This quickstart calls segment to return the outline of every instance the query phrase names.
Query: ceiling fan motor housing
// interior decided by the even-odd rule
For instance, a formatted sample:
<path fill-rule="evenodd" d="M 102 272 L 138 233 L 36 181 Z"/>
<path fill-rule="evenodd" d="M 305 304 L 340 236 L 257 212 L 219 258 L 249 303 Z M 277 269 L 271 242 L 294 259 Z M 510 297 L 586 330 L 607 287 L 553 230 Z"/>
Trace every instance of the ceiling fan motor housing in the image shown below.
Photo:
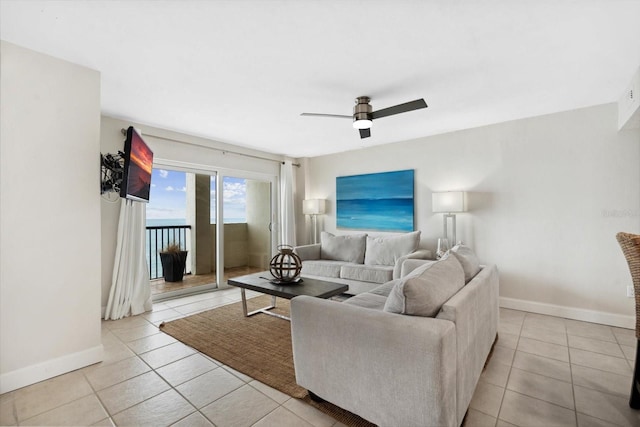
<path fill-rule="evenodd" d="M 354 123 L 361 120 L 367 120 L 370 127 L 371 119 L 372 107 L 369 103 L 371 98 L 365 96 L 361 96 L 355 100 L 356 104 L 353 109 L 353 117 Z"/>

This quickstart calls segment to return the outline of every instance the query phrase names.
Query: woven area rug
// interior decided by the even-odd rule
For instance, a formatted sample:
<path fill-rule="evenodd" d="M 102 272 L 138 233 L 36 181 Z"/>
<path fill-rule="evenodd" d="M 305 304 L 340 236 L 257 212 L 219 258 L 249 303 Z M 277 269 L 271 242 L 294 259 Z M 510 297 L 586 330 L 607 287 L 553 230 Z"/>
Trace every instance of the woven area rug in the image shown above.
<path fill-rule="evenodd" d="M 296 385 L 291 342 L 290 323 L 285 320 L 262 314 L 247 318 L 243 316 L 241 303 L 239 302 L 159 325 L 161 330 L 187 345 L 232 368 L 295 398 L 300 399 L 333 417 L 348 426 L 374 426 L 370 422 L 327 402 L 319 403 L 311 400 L 306 389 Z M 249 311 L 270 305 L 271 296 L 261 296 L 247 301 Z M 277 308 L 271 311 L 289 316 L 289 300 L 277 298 Z"/>

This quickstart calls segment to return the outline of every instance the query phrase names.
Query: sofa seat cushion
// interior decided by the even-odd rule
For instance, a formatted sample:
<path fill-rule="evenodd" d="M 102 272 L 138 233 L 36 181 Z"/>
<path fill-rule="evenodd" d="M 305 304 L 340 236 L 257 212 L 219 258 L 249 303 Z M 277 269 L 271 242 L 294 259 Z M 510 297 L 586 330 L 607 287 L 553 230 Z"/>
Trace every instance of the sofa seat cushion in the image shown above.
<path fill-rule="evenodd" d="M 384 308 L 387 298 L 383 296 L 374 294 L 369 292 L 359 294 L 344 301 L 343 304 L 355 305 L 360 307 L 382 311 Z"/>
<path fill-rule="evenodd" d="M 394 266 L 398 259 L 411 253 L 417 250 L 420 240 L 421 231 L 414 232 L 395 235 L 366 236 L 366 250 L 364 258 L 364 264 L 369 265 L 385 265 Z"/>
<path fill-rule="evenodd" d="M 388 297 L 390 293 L 394 286 L 402 280 L 403 279 L 395 279 L 393 280 L 385 283 L 376 287 L 370 291 L 369 292 L 373 294 L 382 296 L 386 298 Z"/>
<path fill-rule="evenodd" d="M 393 279 L 393 267 L 387 266 L 368 266 L 360 264 L 350 264 L 341 266 L 340 277 L 344 279 L 356 280 L 360 281 L 376 283 L 385 283 Z"/>
<path fill-rule="evenodd" d="M 302 263 L 301 275 L 318 276 L 332 278 L 339 278 L 340 276 L 341 268 L 345 265 L 351 264 L 347 262 L 326 260 L 305 260 Z"/>
<path fill-rule="evenodd" d="M 465 284 L 464 270 L 455 256 L 448 254 L 440 260 L 434 263 L 429 263 L 415 270 L 414 273 L 402 279 L 394 285 L 385 304 L 384 310 L 389 312 L 426 317 L 435 317 L 441 309 L 442 305 L 461 289 Z"/>
<path fill-rule="evenodd" d="M 366 234 L 336 236 L 330 233 L 322 231 L 321 236 L 320 259 L 342 261 L 363 264 L 365 255 Z"/>

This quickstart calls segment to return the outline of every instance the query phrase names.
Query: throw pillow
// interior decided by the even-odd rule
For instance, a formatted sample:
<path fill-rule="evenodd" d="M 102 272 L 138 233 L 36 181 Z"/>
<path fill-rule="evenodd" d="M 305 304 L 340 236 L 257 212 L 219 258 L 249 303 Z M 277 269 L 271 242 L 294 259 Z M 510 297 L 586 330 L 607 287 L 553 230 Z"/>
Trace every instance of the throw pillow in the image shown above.
<path fill-rule="evenodd" d="M 420 231 L 397 235 L 371 236 L 367 236 L 366 241 L 366 247 L 364 263 L 367 265 L 381 265 L 394 266 L 398 259 L 417 250 L 420 240 Z"/>
<path fill-rule="evenodd" d="M 456 257 L 462 266 L 465 274 L 465 283 L 468 283 L 481 270 L 479 261 L 476 255 L 473 250 L 469 247 L 461 244 L 458 244 L 452 248 L 450 252 Z"/>
<path fill-rule="evenodd" d="M 433 317 L 437 315 L 443 304 L 459 291 L 465 285 L 463 268 L 455 257 L 450 255 L 445 255 L 442 259 L 434 263 L 429 263 L 420 268 L 419 273 L 410 275 L 395 284 L 388 297 L 384 307 L 384 311 L 395 313 L 426 317 Z"/>
<path fill-rule="evenodd" d="M 362 264 L 364 260 L 365 248 L 365 242 L 366 234 L 354 235 L 348 235 L 336 236 L 327 232 L 321 232 L 321 259 L 334 260 Z"/>

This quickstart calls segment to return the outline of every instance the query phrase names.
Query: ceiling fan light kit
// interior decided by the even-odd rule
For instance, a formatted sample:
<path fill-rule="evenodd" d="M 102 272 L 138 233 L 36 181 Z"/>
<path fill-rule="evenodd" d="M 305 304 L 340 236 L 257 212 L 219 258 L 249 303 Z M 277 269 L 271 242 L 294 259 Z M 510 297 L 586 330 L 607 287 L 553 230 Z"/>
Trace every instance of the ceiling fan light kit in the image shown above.
<path fill-rule="evenodd" d="M 329 117 L 332 118 L 352 118 L 354 128 L 359 130 L 360 138 L 366 138 L 371 136 L 370 128 L 372 127 L 373 120 L 379 118 L 411 111 L 428 107 L 424 99 L 420 99 L 401 104 L 373 112 L 370 102 L 370 98 L 366 96 L 360 96 L 355 99 L 356 104 L 353 109 L 353 116 L 318 113 L 302 113 L 301 116 Z"/>
<path fill-rule="evenodd" d="M 368 129 L 372 127 L 372 121 L 368 119 L 358 119 L 353 121 L 353 127 L 356 129 Z"/>

